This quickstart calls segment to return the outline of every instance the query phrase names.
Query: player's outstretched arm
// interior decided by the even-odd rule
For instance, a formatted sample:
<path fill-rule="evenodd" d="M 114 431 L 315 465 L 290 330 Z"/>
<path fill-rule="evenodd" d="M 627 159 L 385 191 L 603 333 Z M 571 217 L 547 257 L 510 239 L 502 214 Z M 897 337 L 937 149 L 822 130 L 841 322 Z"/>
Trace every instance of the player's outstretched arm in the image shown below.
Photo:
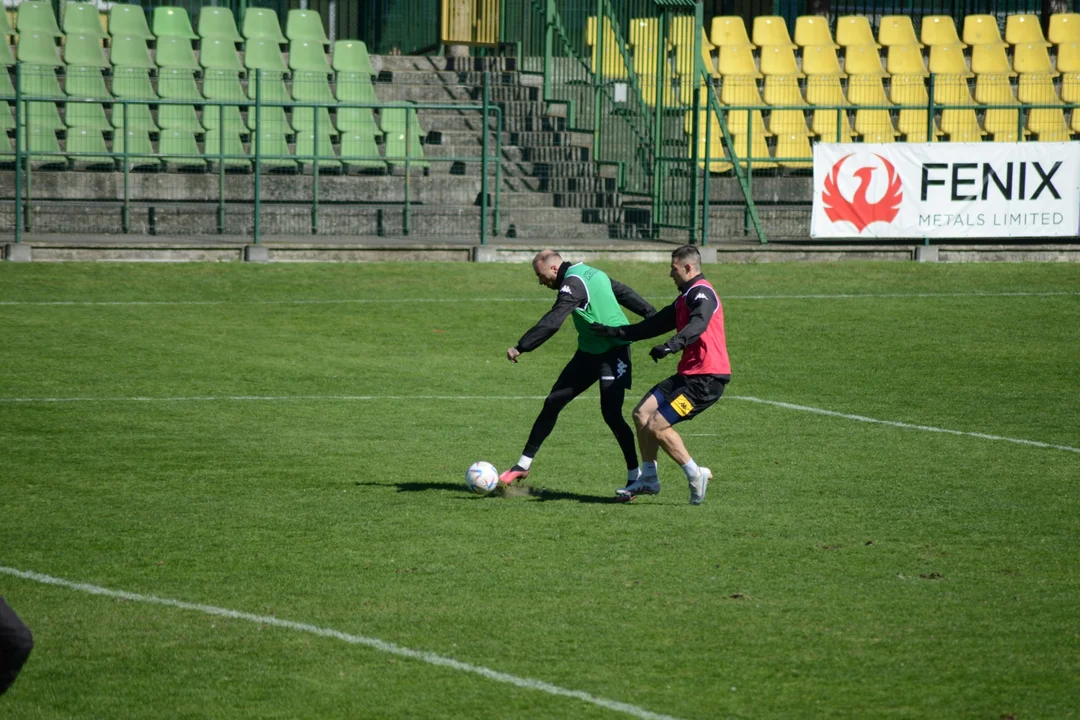
<path fill-rule="evenodd" d="M 657 311 L 657 309 L 630 287 L 615 280 L 609 278 L 611 283 L 612 289 L 617 301 L 620 305 L 645 318 L 652 317 Z"/>
<path fill-rule="evenodd" d="M 631 325 L 616 327 L 607 326 L 600 324 L 594 324 L 590 326 L 594 333 L 602 337 L 610 337 L 633 341 L 654 337 L 676 329 L 674 303 L 664 308 L 638 323 Z"/>
<path fill-rule="evenodd" d="M 516 354 L 511 357 L 508 349 L 508 359 L 512 362 L 517 362 L 517 358 L 520 354 L 534 350 L 544 343 L 557 332 L 565 320 L 582 301 L 587 298 L 584 288 L 579 282 L 567 282 L 560 290 L 552 307 L 536 324 L 525 333 L 511 350 L 515 350 Z"/>

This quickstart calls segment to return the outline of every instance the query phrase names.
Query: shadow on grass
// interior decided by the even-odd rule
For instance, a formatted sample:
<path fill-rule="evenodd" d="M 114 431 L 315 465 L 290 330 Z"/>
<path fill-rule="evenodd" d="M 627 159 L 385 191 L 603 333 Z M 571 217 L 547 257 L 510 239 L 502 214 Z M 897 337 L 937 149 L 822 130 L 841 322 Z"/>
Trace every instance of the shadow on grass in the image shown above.
<path fill-rule="evenodd" d="M 614 496 L 596 496 L 522 485 L 516 485 L 508 489 L 496 491 L 491 495 L 498 497 L 529 497 L 541 502 L 552 501 L 574 501 L 587 504 L 619 504 L 626 502 Z M 405 482 L 393 483 L 363 482 L 357 481 L 355 486 L 384 487 L 396 487 L 398 492 L 424 492 L 434 490 L 448 491 L 455 494 L 472 496 L 474 494 L 461 484 L 445 482 Z"/>

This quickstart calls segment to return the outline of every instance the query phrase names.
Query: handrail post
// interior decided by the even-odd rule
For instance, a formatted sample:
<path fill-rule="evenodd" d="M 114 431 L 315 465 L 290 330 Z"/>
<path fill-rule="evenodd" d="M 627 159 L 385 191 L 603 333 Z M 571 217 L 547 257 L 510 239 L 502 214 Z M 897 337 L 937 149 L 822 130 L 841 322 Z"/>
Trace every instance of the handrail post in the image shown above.
<path fill-rule="evenodd" d="M 934 142 L 935 99 L 936 73 L 931 73 L 929 78 L 928 87 L 928 107 L 927 130 L 927 142 Z"/>
<path fill-rule="evenodd" d="M 662 154 L 662 114 L 665 94 L 664 81 L 666 63 L 659 61 L 654 74 L 654 100 L 652 134 L 651 142 L 653 155 L 652 161 L 653 185 L 653 206 L 652 210 L 653 228 L 652 235 L 656 236 L 659 231 L 657 224 L 665 222 L 663 199 L 663 162 L 660 158 Z M 668 10 L 660 13 L 657 24 L 657 48 L 666 48 L 665 39 L 667 31 Z M 701 64 L 699 58 L 696 67 Z M 695 82 L 695 89 L 700 85 Z"/>
<path fill-rule="evenodd" d="M 411 217 L 410 200 L 410 157 L 412 149 L 411 140 L 411 107 L 405 107 L 405 128 L 406 132 L 405 143 L 405 158 L 404 167 L 405 171 L 404 196 L 403 235 L 408 236 L 410 232 Z"/>
<path fill-rule="evenodd" d="M 26 130 L 23 116 L 26 111 L 22 97 L 22 62 L 16 63 L 15 84 L 16 110 L 16 125 L 15 158 L 16 162 L 15 175 L 15 226 L 14 243 L 21 243 L 22 229 L 22 189 L 23 141 Z"/>
<path fill-rule="evenodd" d="M 126 234 L 130 232 L 130 136 L 131 132 L 129 122 L 130 122 L 129 103 L 125 98 L 122 107 L 122 114 L 124 138 L 123 143 L 123 193 L 122 216 L 122 231 Z"/>
<path fill-rule="evenodd" d="M 542 90 L 543 94 L 542 100 L 546 100 L 551 97 L 551 89 L 552 59 L 554 39 L 554 6 L 555 0 L 545 0 L 544 20 L 545 26 L 543 70 L 543 86 Z"/>
<path fill-rule="evenodd" d="M 701 246 L 704 247 L 707 243 L 710 200 L 710 193 L 711 157 L 712 153 L 711 142 L 711 116 L 712 108 L 707 105 L 706 113 L 705 148 L 705 166 L 703 184 L 703 204 L 701 226 Z M 695 129 L 694 142 L 699 143 L 699 131 Z M 695 116 L 699 116 L 699 111 L 697 103 L 695 103 Z M 699 117 L 695 117 L 694 124 L 699 125 Z"/>
<path fill-rule="evenodd" d="M 700 105 L 701 79 L 705 70 L 703 59 L 702 34 L 703 15 L 701 3 L 695 3 L 694 48 L 694 96 L 695 120 L 700 121 L 697 109 Z M 689 223 L 689 242 L 694 245 L 697 241 L 699 213 L 698 177 L 696 169 L 692 167 L 688 175 L 691 179 L 691 189 Z M 662 93 L 657 102 L 658 106 L 662 104 L 664 95 Z M 664 47 L 662 37 L 658 47 Z"/>
<path fill-rule="evenodd" d="M 256 69 L 255 81 L 256 85 L 255 123 L 254 160 L 255 175 L 254 179 L 253 228 L 253 244 L 259 244 L 261 232 L 261 176 L 262 172 L 261 161 L 261 138 L 262 130 L 261 117 L 263 96 L 261 87 L 262 69 Z"/>
<path fill-rule="evenodd" d="M 218 162 L 219 166 L 218 171 L 219 186 L 218 217 L 218 234 L 224 234 L 225 230 L 224 180 L 225 176 L 224 155 L 224 130 L 225 126 L 224 117 L 224 104 L 220 102 L 218 106 L 219 128 L 219 151 Z"/>
<path fill-rule="evenodd" d="M 494 202 L 495 202 L 492 232 L 493 236 L 498 236 L 501 225 L 500 212 L 501 165 L 502 151 L 501 139 L 502 127 L 502 109 L 498 106 L 494 106 L 493 109 L 495 113 L 496 121 L 496 184 Z"/>
<path fill-rule="evenodd" d="M 484 71 L 483 76 L 482 134 L 481 184 L 480 244 L 485 246 L 487 239 L 487 226 L 488 192 L 487 180 L 488 164 L 488 132 L 488 114 L 490 102 L 489 93 L 489 71 Z"/>
<path fill-rule="evenodd" d="M 318 146 L 319 140 L 319 115 L 318 111 L 320 107 L 313 106 L 313 160 L 312 164 L 313 172 L 313 199 L 311 213 L 311 230 L 313 236 L 318 233 L 318 205 L 319 183 L 319 150 Z"/>

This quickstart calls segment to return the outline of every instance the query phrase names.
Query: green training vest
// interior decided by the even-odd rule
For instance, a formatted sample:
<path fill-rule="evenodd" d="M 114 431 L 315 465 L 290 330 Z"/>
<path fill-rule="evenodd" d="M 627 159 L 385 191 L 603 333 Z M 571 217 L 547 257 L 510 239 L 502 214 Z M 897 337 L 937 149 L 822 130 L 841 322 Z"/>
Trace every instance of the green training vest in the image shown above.
<path fill-rule="evenodd" d="M 623 326 L 629 324 L 612 290 L 608 276 L 601 270 L 579 263 L 567 269 L 565 277 L 579 277 L 583 282 L 589 295 L 586 307 L 574 309 L 573 320 L 578 333 L 578 349 L 591 354 L 601 354 L 613 348 L 628 345 L 628 341 L 611 338 L 604 338 L 596 336 L 589 327 L 591 323 L 598 323 L 610 326 Z"/>

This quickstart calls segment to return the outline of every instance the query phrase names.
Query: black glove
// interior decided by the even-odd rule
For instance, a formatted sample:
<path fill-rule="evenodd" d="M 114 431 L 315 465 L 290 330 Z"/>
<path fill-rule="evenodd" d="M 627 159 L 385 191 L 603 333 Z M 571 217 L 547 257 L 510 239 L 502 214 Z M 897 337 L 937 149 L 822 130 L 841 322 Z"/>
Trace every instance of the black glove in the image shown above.
<path fill-rule="evenodd" d="M 655 345 L 650 351 L 649 355 L 655 362 L 667 356 L 673 352 L 666 344 Z"/>
<path fill-rule="evenodd" d="M 598 323 L 591 323 L 590 328 L 597 337 L 612 338 L 623 338 L 625 334 L 625 331 L 623 327 L 616 327 L 608 326 Z"/>

